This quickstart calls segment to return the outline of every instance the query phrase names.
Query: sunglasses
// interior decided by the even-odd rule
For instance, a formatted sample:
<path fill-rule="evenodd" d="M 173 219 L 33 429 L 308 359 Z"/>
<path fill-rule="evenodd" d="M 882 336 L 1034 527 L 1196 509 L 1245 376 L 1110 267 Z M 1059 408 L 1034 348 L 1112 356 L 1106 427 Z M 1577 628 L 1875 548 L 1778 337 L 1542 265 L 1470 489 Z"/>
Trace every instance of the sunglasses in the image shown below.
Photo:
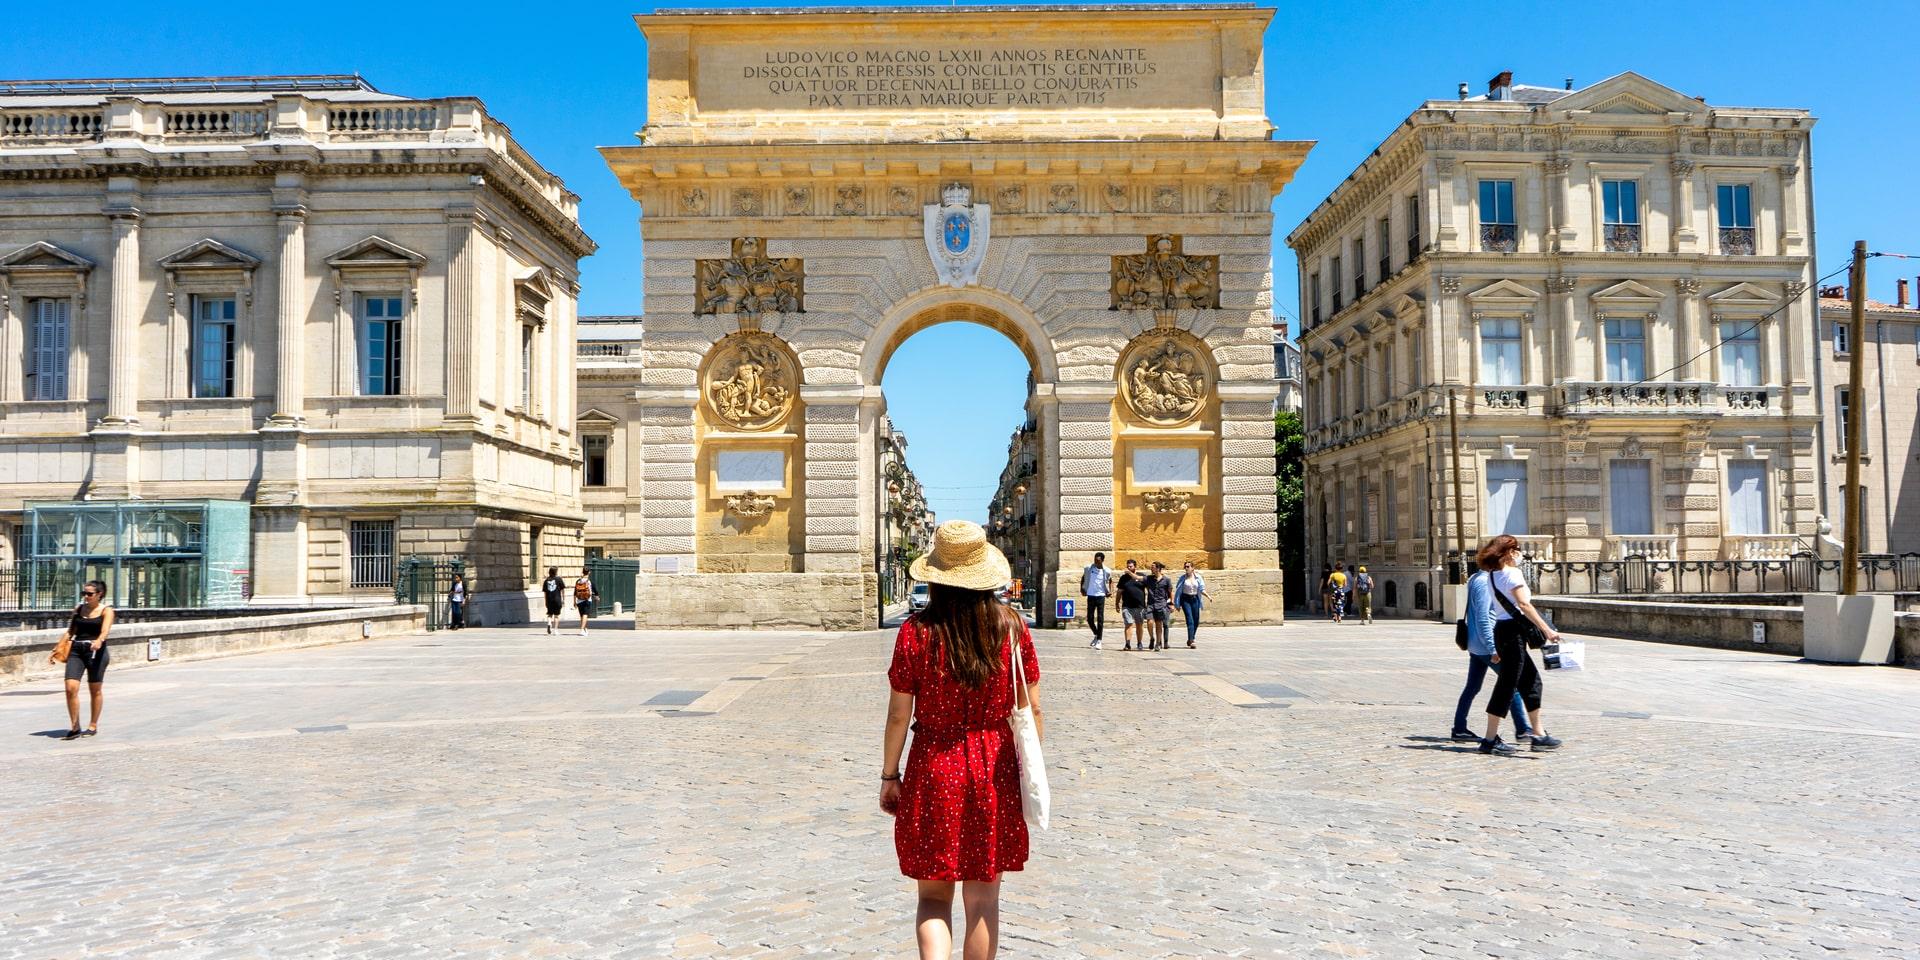
<path fill-rule="evenodd" d="M 84 590 L 81 592 L 81 596 L 93 596 L 97 595 L 97 592 L 93 590 Z"/>

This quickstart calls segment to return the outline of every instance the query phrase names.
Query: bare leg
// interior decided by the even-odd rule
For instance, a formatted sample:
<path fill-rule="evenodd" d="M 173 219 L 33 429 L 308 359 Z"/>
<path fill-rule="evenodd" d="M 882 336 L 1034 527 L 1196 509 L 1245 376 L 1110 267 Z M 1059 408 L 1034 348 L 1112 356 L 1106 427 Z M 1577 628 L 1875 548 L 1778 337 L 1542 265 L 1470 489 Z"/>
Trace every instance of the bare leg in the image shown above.
<path fill-rule="evenodd" d="M 90 696 L 90 720 L 88 726 L 90 730 L 97 729 L 103 705 L 103 683 L 90 683 L 88 687 Z"/>
<path fill-rule="evenodd" d="M 950 960 L 953 942 L 951 919 L 954 884 L 950 882 L 921 880 L 917 882 L 919 896 L 916 914 L 916 936 L 921 960 Z"/>
<path fill-rule="evenodd" d="M 80 681 L 76 679 L 65 680 L 65 699 L 70 718 L 70 729 L 76 730 L 80 729 L 79 701 Z"/>
<path fill-rule="evenodd" d="M 963 903 L 965 914 L 965 932 L 963 940 L 963 960 L 994 960 L 997 954 L 1000 879 L 989 881 L 966 881 L 963 886 Z"/>
<path fill-rule="evenodd" d="M 1536 735 L 1545 736 L 1545 732 L 1542 728 L 1541 723 L 1540 709 L 1536 708 L 1528 712 L 1531 731 Z"/>
<path fill-rule="evenodd" d="M 1488 740 L 1492 740 L 1498 737 L 1500 727 L 1503 718 L 1489 712 L 1486 716 L 1486 733 L 1484 739 Z"/>

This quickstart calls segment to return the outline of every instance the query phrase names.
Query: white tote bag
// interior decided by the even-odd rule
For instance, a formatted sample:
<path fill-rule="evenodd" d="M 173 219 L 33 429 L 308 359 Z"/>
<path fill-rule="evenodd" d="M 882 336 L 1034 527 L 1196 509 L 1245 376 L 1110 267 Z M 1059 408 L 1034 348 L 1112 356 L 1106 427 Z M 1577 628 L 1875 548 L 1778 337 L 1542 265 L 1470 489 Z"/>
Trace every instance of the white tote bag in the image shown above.
<path fill-rule="evenodd" d="M 1011 656 L 1013 663 L 1013 678 L 1015 686 L 1014 707 L 1009 719 L 1020 769 L 1021 796 L 1024 818 L 1030 826 L 1043 830 L 1048 829 L 1050 798 L 1039 734 L 1030 700 L 1023 706 L 1021 702 L 1027 690 L 1018 631 L 1010 629 Z"/>
<path fill-rule="evenodd" d="M 1584 641 L 1573 641 L 1563 640 L 1556 643 L 1547 645 L 1542 651 L 1542 660 L 1546 669 L 1567 672 L 1575 672 L 1584 670 L 1585 658 Z"/>

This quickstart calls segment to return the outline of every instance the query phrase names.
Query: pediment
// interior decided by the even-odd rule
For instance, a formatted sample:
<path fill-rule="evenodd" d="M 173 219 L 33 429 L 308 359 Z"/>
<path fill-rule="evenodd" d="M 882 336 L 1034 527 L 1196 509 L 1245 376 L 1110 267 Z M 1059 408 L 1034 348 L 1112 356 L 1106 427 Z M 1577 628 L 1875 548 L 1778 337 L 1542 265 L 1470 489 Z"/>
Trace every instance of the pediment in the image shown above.
<path fill-rule="evenodd" d="M 1629 302 L 1642 303 L 1663 301 L 1666 297 L 1665 293 L 1633 280 L 1624 280 L 1593 293 L 1589 297 L 1596 302 Z"/>
<path fill-rule="evenodd" d="M 1592 114 L 1623 116 L 1659 116 L 1671 113 L 1704 114 L 1707 108 L 1699 102 L 1671 88 L 1630 71 L 1608 78 L 1552 102 L 1548 110 L 1557 115 Z"/>
<path fill-rule="evenodd" d="M 69 272 L 88 272 L 94 267 L 93 262 L 77 254 L 45 241 L 36 241 L 0 258 L 0 271 Z"/>
<path fill-rule="evenodd" d="M 545 269 L 538 268 L 515 281 L 516 292 L 524 296 L 529 295 L 536 298 L 543 304 L 553 299 L 553 287 Z"/>
<path fill-rule="evenodd" d="M 428 262 L 425 256 L 376 235 L 368 237 L 329 256 L 326 261 L 329 266 L 337 269 L 348 267 L 373 268 L 417 268 Z"/>
<path fill-rule="evenodd" d="M 188 269 L 230 269 L 251 270 L 259 265 L 260 259 L 208 237 L 162 258 L 158 262 L 165 269 L 173 270 Z"/>
<path fill-rule="evenodd" d="M 1705 299 L 1718 306 L 1728 306 L 1745 304 L 1770 306 L 1776 304 L 1782 299 L 1780 295 L 1751 282 L 1740 282 L 1710 295 Z"/>
<path fill-rule="evenodd" d="M 618 418 L 597 409 L 590 408 L 580 413 L 576 418 L 576 425 L 591 426 L 599 427 L 616 425 L 620 422 Z"/>
<path fill-rule="evenodd" d="M 1478 302 L 1508 302 L 1512 303 L 1525 302 L 1530 303 L 1538 301 L 1542 296 L 1539 292 L 1517 282 L 1503 279 L 1499 280 L 1466 294 L 1468 300 Z"/>
<path fill-rule="evenodd" d="M 1403 293 L 1394 299 L 1390 305 L 1390 309 L 1395 319 L 1406 320 L 1419 314 L 1424 308 L 1424 299 L 1418 296 Z"/>

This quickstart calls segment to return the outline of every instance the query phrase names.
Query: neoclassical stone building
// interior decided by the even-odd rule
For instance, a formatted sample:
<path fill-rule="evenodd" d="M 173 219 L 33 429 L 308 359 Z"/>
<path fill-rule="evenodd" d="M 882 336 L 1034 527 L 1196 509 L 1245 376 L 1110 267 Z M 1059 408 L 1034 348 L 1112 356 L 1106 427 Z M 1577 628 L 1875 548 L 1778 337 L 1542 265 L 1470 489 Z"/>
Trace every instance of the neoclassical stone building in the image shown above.
<path fill-rule="evenodd" d="M 1382 586 L 1375 610 L 1405 615 L 1432 608 L 1446 554 L 1456 543 L 1448 402 L 1458 404 L 1465 541 L 1513 532 L 1541 559 L 1775 557 L 1803 547 L 1819 509 L 1814 440 L 1821 410 L 1814 378 L 1809 139 L 1814 120 L 1805 110 L 1712 106 L 1629 72 L 1579 90 L 1517 86 L 1503 73 L 1483 96 L 1422 103 L 1287 239 L 1298 256 L 1305 359 L 1310 558 L 1320 568 L 1339 560 L 1368 563 Z"/>
<path fill-rule="evenodd" d="M 1920 468 L 1914 467 L 1920 448 L 1920 314 L 1910 299 L 1908 279 L 1899 279 L 1893 303 L 1869 299 L 1866 305 L 1866 341 L 1863 345 L 1864 442 L 1860 479 L 1864 503 L 1857 526 L 1861 553 L 1894 554 L 1920 552 Z M 1820 290 L 1818 344 L 1825 394 L 1823 444 L 1817 455 L 1824 461 L 1825 509 L 1837 537 L 1851 526 L 1845 522 L 1845 416 L 1852 399 L 1849 388 L 1851 306 L 1845 286 Z"/>
<path fill-rule="evenodd" d="M 576 261 L 594 248 L 577 224 L 576 197 L 536 163 L 474 98 L 415 99 L 380 92 L 356 76 L 5 82 L 0 91 L 0 515 L 10 519 L 9 551 L 31 554 L 19 521 L 27 501 L 147 502 L 206 498 L 250 504 L 252 534 L 243 569 L 255 603 L 391 599 L 395 558 L 414 554 L 464 557 L 478 597 L 472 612 L 485 620 L 524 619 L 532 571 L 548 563 L 574 564 L 581 553 L 573 392 Z"/>
<path fill-rule="evenodd" d="M 1271 201 L 1301 163 L 1309 144 L 1276 140 L 1264 109 L 1263 33 L 1273 11 L 1239 5 L 1145 4 L 1114 7 L 904 8 L 668 12 L 637 17 L 648 43 L 648 121 L 638 146 L 605 148 L 607 161 L 645 211 L 647 333 L 636 405 L 643 428 L 637 472 L 642 591 L 666 590 L 688 602 L 642 610 L 644 624 L 871 626 L 875 602 L 876 457 L 882 376 L 893 349 L 917 331 L 946 320 L 980 323 L 1006 334 L 1031 362 L 1042 482 L 1036 504 L 1042 613 L 1094 551 L 1140 552 L 1207 565 L 1222 620 L 1275 622 L 1280 610 L 1272 449 Z M 766 513 L 742 513 L 749 494 L 775 501 Z M 965 398 L 966 374 L 954 371 L 954 397 Z"/>

